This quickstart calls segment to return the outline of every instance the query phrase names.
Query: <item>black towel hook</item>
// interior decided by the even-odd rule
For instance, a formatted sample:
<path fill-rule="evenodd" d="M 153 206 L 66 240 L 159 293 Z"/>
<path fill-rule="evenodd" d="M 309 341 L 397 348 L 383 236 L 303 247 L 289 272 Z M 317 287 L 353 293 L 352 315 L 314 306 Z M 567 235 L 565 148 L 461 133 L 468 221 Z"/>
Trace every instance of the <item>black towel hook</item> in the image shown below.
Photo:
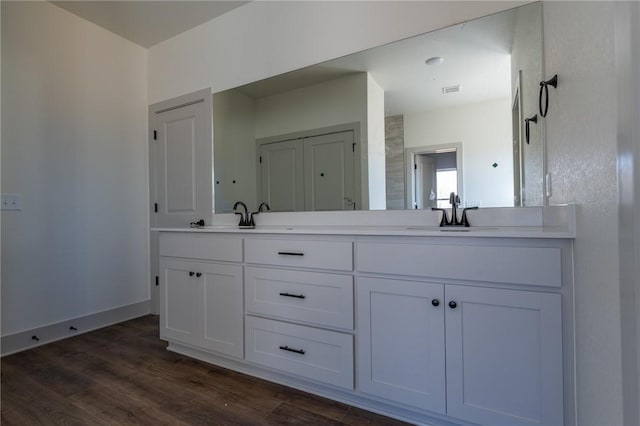
<path fill-rule="evenodd" d="M 537 123 L 538 119 L 538 118 L 537 114 L 533 116 L 524 120 L 525 122 L 525 139 L 527 144 L 531 143 L 530 142 L 530 122 Z"/>
<path fill-rule="evenodd" d="M 551 86 L 557 89 L 558 77 L 556 73 L 552 78 L 546 81 L 540 81 L 539 102 L 539 112 L 542 117 L 546 117 L 548 111 L 549 97 L 548 90 L 548 86 Z M 543 95 L 543 91 L 545 100 L 544 105 L 544 109 L 542 103 Z"/>

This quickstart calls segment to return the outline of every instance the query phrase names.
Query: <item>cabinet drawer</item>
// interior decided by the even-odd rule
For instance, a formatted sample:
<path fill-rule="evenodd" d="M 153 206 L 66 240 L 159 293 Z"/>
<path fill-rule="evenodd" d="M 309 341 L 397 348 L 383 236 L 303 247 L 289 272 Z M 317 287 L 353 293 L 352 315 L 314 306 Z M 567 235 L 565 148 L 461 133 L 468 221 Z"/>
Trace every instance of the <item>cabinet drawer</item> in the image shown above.
<path fill-rule="evenodd" d="M 282 270 L 262 268 L 247 267 L 245 275 L 245 306 L 248 313 L 271 316 L 296 321 L 325 326 L 347 329 L 353 329 L 353 277 L 349 275 Z"/>
<path fill-rule="evenodd" d="M 246 239 L 245 244 L 246 263 L 252 263 L 285 266 L 302 267 L 351 271 L 353 267 L 353 252 L 352 241 L 321 241 L 274 239 Z"/>
<path fill-rule="evenodd" d="M 159 242 L 159 252 L 160 256 L 164 256 L 197 259 L 221 261 L 242 262 L 242 239 L 237 237 L 230 237 L 207 234 L 185 233 L 160 233 Z"/>
<path fill-rule="evenodd" d="M 357 244 L 357 270 L 365 272 L 433 277 L 437 278 L 534 285 L 550 287 L 560 287 L 562 282 L 561 260 L 562 256 L 561 249 L 553 247 L 516 247 L 439 245 L 392 243 L 366 243 Z"/>
<path fill-rule="evenodd" d="M 254 363 L 317 381 L 348 389 L 353 389 L 354 378 L 353 367 L 353 335 L 318 329 L 314 328 L 247 316 L 245 320 L 245 329 L 246 359 Z"/>

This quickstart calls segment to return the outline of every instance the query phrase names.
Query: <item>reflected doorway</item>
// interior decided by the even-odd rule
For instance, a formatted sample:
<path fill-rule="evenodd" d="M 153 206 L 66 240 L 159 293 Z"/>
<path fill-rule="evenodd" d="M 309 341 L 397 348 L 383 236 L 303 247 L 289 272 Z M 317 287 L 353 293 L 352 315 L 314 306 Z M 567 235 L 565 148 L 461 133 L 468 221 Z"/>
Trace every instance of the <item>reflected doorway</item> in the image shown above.
<path fill-rule="evenodd" d="M 454 144 L 411 148 L 406 148 L 406 180 L 407 208 L 418 209 L 429 209 L 433 207 L 444 208 L 449 207 L 449 198 L 451 191 L 463 198 L 462 191 L 461 143 Z"/>

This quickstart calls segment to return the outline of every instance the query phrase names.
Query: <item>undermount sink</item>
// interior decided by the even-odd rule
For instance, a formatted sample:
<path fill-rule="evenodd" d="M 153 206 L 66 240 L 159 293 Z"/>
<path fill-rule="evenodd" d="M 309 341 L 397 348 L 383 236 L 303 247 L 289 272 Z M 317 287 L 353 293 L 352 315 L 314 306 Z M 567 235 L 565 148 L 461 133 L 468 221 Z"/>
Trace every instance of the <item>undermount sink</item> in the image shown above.
<path fill-rule="evenodd" d="M 427 231 L 427 230 L 443 232 L 453 232 L 451 233 L 460 232 L 475 232 L 495 230 L 499 228 L 493 227 L 440 227 L 426 226 L 422 227 L 416 226 L 414 227 L 406 227 L 407 230 L 420 230 Z"/>

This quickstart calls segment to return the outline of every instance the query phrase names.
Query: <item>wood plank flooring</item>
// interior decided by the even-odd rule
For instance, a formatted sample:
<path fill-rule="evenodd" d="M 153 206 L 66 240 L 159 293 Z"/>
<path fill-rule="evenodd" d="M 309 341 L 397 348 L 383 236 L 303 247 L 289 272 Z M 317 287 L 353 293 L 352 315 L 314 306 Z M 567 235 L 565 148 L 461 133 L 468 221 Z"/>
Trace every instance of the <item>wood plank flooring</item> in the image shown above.
<path fill-rule="evenodd" d="M 401 425 L 405 423 L 356 408 L 185 357 L 165 350 L 166 343 L 158 338 L 158 317 L 150 315 L 2 358 L 1 363 L 1 425 L 129 425 L 334 425 Z"/>

